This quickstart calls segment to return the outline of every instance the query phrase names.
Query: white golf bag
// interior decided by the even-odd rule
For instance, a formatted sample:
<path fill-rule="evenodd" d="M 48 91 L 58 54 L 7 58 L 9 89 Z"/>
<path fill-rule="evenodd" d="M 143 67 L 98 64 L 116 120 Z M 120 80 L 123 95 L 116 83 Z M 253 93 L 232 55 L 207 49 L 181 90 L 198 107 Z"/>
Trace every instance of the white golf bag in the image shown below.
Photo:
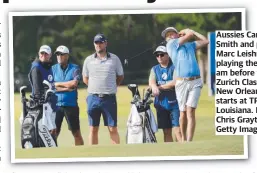
<path fill-rule="evenodd" d="M 133 99 L 131 103 L 132 104 L 129 116 L 127 123 L 127 131 L 126 142 L 127 144 L 148 143 L 157 143 L 156 139 L 155 134 L 158 130 L 154 115 L 151 109 L 150 108 L 150 103 L 151 105 L 152 101 L 150 98 L 151 92 L 150 88 L 146 93 L 144 98 L 141 102 L 140 97 L 140 95 L 136 84 L 131 84 L 127 86 L 132 92 Z"/>
<path fill-rule="evenodd" d="M 51 84 L 46 81 L 42 82 L 49 88 L 46 90 L 44 98 L 40 99 L 41 100 L 36 100 L 31 97 L 29 101 L 26 97 L 25 90 L 26 86 L 20 87 L 21 98 L 23 106 L 23 112 L 20 118 L 21 128 L 21 142 L 22 148 L 28 149 L 26 148 L 49 147 L 57 147 L 56 138 L 49 131 L 56 128 L 55 121 L 56 114 L 55 109 L 56 97 L 53 90 L 51 90 Z"/>

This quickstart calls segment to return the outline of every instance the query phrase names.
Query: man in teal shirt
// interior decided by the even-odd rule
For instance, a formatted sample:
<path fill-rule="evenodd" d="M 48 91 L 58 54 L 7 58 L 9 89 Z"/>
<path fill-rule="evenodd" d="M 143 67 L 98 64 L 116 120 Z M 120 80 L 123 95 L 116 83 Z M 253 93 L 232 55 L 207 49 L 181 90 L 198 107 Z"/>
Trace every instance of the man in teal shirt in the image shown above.
<path fill-rule="evenodd" d="M 195 110 L 197 106 L 203 84 L 200 74 L 199 67 L 196 58 L 196 50 L 208 45 L 209 42 L 206 37 L 190 29 L 185 29 L 179 32 L 173 27 L 168 27 L 163 31 L 161 35 L 165 39 L 167 43 L 166 48 L 167 48 L 167 52 L 173 63 L 175 67 L 176 75 L 176 80 L 175 89 L 180 111 L 180 126 L 182 134 L 182 141 L 192 141 L 193 139 L 195 128 Z M 192 42 L 188 42 L 195 37 L 196 40 Z"/>
<path fill-rule="evenodd" d="M 56 95 L 58 99 L 57 104 L 58 109 L 56 115 L 57 137 L 60 133 L 63 120 L 64 116 L 66 120 L 69 127 L 69 129 L 72 133 L 75 141 L 75 145 L 84 145 L 84 142 L 81 133 L 80 127 L 79 108 L 77 100 L 78 98 L 78 92 L 77 90 L 78 84 L 81 79 L 81 74 L 79 66 L 75 64 L 69 63 L 69 49 L 65 46 L 61 45 L 56 49 L 55 54 L 56 54 L 58 63 L 53 66 L 52 69 L 54 77 L 55 83 Z"/>

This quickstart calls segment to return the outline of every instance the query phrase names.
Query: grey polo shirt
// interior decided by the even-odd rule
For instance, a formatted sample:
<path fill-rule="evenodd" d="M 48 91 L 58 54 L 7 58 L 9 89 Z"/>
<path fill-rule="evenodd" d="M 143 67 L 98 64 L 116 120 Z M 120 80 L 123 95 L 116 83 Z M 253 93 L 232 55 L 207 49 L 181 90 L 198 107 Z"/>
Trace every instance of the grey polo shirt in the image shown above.
<path fill-rule="evenodd" d="M 84 62 L 83 67 L 82 75 L 89 78 L 88 85 L 88 90 L 87 88 L 88 93 L 93 94 L 115 94 L 117 91 L 117 87 L 116 80 L 117 76 L 121 76 L 124 75 L 123 68 L 120 60 L 116 55 L 111 53 L 107 53 L 107 55 L 103 60 L 96 56 L 98 55 L 95 53 L 86 58 Z"/>

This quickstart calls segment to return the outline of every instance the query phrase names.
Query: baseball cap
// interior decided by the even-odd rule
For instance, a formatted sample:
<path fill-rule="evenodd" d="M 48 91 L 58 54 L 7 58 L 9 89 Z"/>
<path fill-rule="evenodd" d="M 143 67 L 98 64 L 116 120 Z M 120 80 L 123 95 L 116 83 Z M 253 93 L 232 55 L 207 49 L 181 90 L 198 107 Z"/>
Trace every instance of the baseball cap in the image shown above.
<path fill-rule="evenodd" d="M 152 53 L 155 54 L 158 52 L 167 53 L 166 47 L 164 46 L 158 46 L 154 52 Z"/>
<path fill-rule="evenodd" d="M 107 41 L 106 36 L 105 38 L 104 34 L 97 34 L 94 38 L 94 42 L 103 42 Z"/>
<path fill-rule="evenodd" d="M 171 32 L 170 31 L 178 33 L 177 29 L 173 27 L 170 27 L 166 28 L 166 29 L 162 31 L 161 35 L 164 39 L 165 37 L 167 32 Z"/>
<path fill-rule="evenodd" d="M 56 53 L 69 54 L 69 50 L 66 46 L 62 45 L 58 47 L 57 48 L 55 52 L 56 55 Z"/>
<path fill-rule="evenodd" d="M 51 54 L 51 48 L 47 45 L 42 45 L 39 50 L 39 53 L 44 52 L 48 53 L 46 54 Z"/>

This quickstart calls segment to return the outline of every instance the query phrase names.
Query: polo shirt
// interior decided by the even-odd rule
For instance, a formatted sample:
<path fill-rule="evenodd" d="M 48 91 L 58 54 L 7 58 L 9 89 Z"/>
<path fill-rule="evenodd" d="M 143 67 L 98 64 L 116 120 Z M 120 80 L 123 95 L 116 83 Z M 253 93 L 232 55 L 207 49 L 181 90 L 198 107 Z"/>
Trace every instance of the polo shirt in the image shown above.
<path fill-rule="evenodd" d="M 200 76 L 200 70 L 197 62 L 196 55 L 196 43 L 194 42 L 189 42 L 182 44 L 184 45 L 179 45 L 178 39 L 171 39 L 167 42 L 166 49 L 167 47 L 167 52 L 173 63 L 175 67 L 177 77 L 191 77 Z"/>
<path fill-rule="evenodd" d="M 55 64 L 52 68 L 53 73 L 55 82 L 65 82 L 73 80 L 78 80 L 78 82 L 81 78 L 81 73 L 78 65 L 72 64 L 70 62 L 66 68 L 67 69 L 62 69 L 60 64 Z M 68 91 L 56 92 L 56 95 L 58 99 L 57 104 L 57 106 L 77 106 L 77 102 L 78 96 L 77 89 L 76 89 L 72 91 Z"/>
<path fill-rule="evenodd" d="M 121 76 L 124 75 L 123 68 L 120 59 L 114 54 L 108 52 L 106 57 L 102 59 L 98 58 L 96 53 L 93 54 L 87 57 L 84 62 L 83 66 L 83 70 L 82 72 L 83 76 L 87 77 L 89 78 L 88 85 L 88 90 L 87 88 L 88 93 L 93 94 L 116 94 L 117 90 L 117 86 L 116 81 L 117 76 Z"/>

